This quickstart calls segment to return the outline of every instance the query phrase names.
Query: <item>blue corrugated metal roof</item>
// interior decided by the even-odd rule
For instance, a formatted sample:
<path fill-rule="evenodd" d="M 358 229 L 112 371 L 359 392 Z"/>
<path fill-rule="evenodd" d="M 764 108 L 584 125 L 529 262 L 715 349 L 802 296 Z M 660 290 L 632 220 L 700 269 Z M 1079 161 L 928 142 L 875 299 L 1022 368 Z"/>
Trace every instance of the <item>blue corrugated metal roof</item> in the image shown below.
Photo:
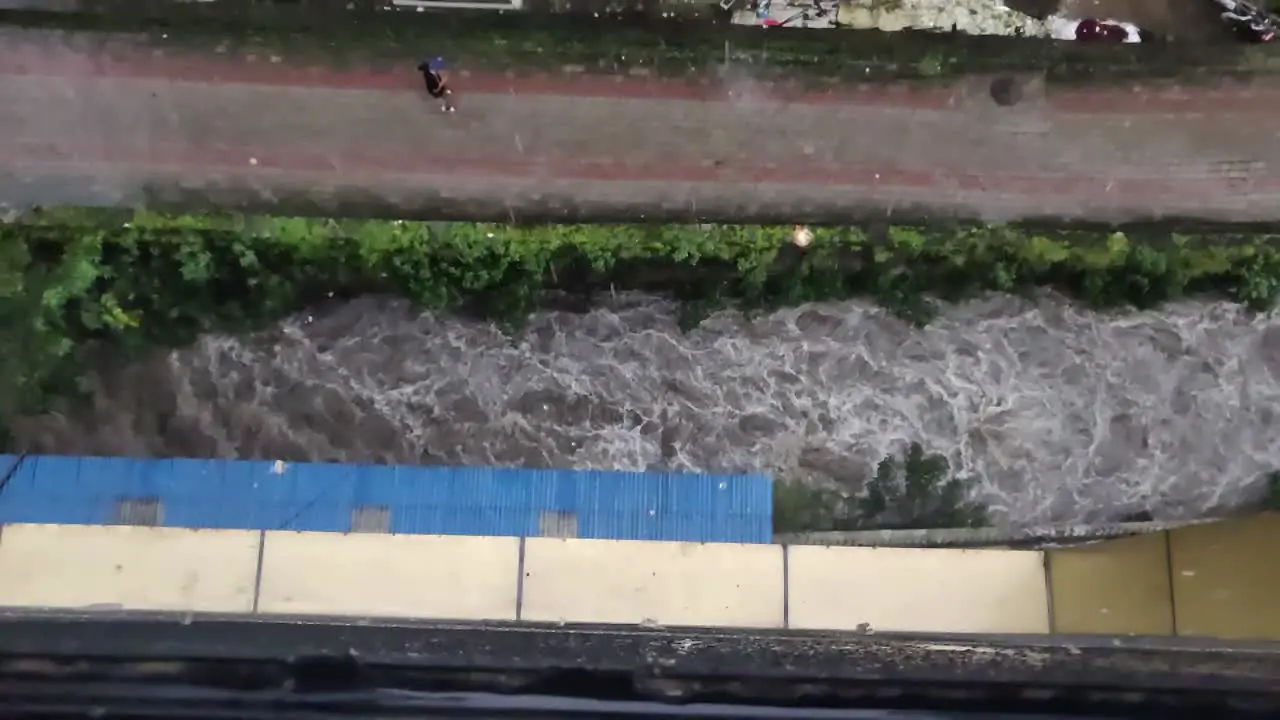
<path fill-rule="evenodd" d="M 670 473 L 418 467 L 175 459 L 141 460 L 120 458 L 26 456 L 0 497 L 0 522 L 103 524 L 113 522 L 120 500 L 154 498 L 162 504 L 162 524 L 181 527 L 303 530 L 345 532 L 351 529 L 353 510 L 362 507 L 387 507 L 391 531 L 399 533 L 533 536 L 540 534 L 545 513 L 572 515 L 577 537 L 718 542 L 770 542 L 772 518 L 772 484 L 768 477 L 753 475 L 714 476 Z M 0 456 L 0 469 L 12 465 L 15 458 Z"/>

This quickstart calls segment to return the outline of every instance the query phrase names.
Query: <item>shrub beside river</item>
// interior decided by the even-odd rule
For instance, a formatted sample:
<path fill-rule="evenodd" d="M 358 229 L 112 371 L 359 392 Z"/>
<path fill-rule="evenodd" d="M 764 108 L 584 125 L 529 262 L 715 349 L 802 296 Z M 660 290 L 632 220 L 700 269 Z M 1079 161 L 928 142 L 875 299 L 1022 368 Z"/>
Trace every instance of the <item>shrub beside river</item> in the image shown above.
<path fill-rule="evenodd" d="M 1280 236 L 1175 235 L 1037 231 L 1012 227 L 948 227 L 818 228 L 809 248 L 794 246 L 791 227 L 612 225 L 509 226 L 466 223 L 423 223 L 216 216 L 185 216 L 61 210 L 34 214 L 0 227 L 0 314 L 6 346 L 0 354 L 0 415 L 40 411 L 54 398 L 75 392 L 84 355 L 184 345 L 208 330 L 251 330 L 323 300 L 375 293 L 398 295 L 427 308 L 467 313 L 515 327 L 537 307 L 588 308 L 600 294 L 626 290 L 668 294 L 683 302 L 685 325 L 693 326 L 709 313 L 728 306 L 753 311 L 817 301 L 869 297 L 913 324 L 928 323 L 938 301 L 957 301 L 988 291 L 1017 293 L 1052 287 L 1097 308 L 1150 307 L 1193 294 L 1224 296 L 1259 310 L 1271 307 L 1280 288 Z"/>

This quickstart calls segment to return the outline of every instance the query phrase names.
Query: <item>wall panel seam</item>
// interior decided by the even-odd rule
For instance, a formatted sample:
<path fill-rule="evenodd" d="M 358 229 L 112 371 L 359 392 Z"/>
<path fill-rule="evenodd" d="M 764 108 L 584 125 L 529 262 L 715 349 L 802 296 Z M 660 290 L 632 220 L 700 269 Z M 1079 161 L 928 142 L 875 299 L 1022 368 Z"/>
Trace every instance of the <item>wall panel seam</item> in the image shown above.
<path fill-rule="evenodd" d="M 264 560 L 267 531 L 261 529 L 259 533 L 254 585 L 253 592 L 251 613 L 259 613 L 260 598 L 264 568 Z"/>
<path fill-rule="evenodd" d="M 1167 584 L 1169 597 L 1170 617 L 1171 623 L 1170 634 L 1175 637 L 1180 636 L 1176 600 L 1173 549 L 1173 540 L 1172 531 L 1165 530 L 1161 533 L 1163 537 L 1166 551 L 1166 562 Z"/>
<path fill-rule="evenodd" d="M 1044 576 L 1046 611 L 1048 627 L 1048 631 L 1052 633 L 1057 631 L 1056 610 L 1054 603 L 1054 589 L 1052 569 L 1053 559 L 1053 551 L 1042 551 L 1042 565 L 1044 572 Z"/>
<path fill-rule="evenodd" d="M 523 615 L 525 566 L 526 564 L 526 537 L 523 536 L 519 538 L 517 563 L 516 570 L 517 574 L 516 583 L 515 614 L 515 619 L 517 622 L 521 621 Z"/>
<path fill-rule="evenodd" d="M 782 601 L 782 626 L 785 630 L 790 628 L 790 584 L 789 559 L 790 545 L 782 545 L 782 590 L 783 594 Z"/>

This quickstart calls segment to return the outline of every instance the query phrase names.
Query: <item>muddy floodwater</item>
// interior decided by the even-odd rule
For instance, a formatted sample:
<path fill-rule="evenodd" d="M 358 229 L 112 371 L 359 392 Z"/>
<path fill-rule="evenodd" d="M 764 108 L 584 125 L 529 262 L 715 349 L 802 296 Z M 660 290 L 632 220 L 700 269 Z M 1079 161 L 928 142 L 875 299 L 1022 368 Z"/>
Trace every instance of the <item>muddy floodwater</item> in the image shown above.
<path fill-rule="evenodd" d="M 752 319 L 724 312 L 688 334 L 678 330 L 676 308 L 658 297 L 622 296 L 586 314 L 541 313 L 514 339 L 487 324 L 414 310 L 398 300 L 365 298 L 294 317 L 271 330 L 251 337 L 205 336 L 194 346 L 126 368 L 103 368 L 93 410 L 26 420 L 16 430 L 25 449 L 38 452 L 522 466 L 766 472 L 819 484 L 855 485 L 882 456 L 913 440 L 948 456 L 956 468 L 977 478 L 976 491 L 1003 522 L 1110 521 L 1147 510 L 1160 519 L 1198 516 L 1261 498 L 1264 473 L 1280 466 L 1280 319 L 1224 303 L 1186 302 L 1143 313 L 1094 313 L 1051 294 L 1032 299 L 994 295 L 948 308 L 925 330 L 906 325 L 872 305 L 856 302 L 810 305 Z"/>

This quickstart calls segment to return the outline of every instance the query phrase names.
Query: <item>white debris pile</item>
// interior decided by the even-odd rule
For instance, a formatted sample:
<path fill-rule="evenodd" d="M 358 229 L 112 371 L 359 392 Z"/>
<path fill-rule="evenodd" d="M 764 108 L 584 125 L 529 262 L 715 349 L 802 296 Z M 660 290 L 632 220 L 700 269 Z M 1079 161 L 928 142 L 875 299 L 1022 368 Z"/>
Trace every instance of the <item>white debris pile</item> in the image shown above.
<path fill-rule="evenodd" d="M 877 29 L 890 32 L 912 29 L 919 30 L 955 31 L 975 35 L 1022 35 L 1028 37 L 1047 37 L 1050 33 L 1046 23 L 1012 9 L 995 0 L 844 0 L 840 5 L 838 22 L 842 26 L 860 29 Z"/>

